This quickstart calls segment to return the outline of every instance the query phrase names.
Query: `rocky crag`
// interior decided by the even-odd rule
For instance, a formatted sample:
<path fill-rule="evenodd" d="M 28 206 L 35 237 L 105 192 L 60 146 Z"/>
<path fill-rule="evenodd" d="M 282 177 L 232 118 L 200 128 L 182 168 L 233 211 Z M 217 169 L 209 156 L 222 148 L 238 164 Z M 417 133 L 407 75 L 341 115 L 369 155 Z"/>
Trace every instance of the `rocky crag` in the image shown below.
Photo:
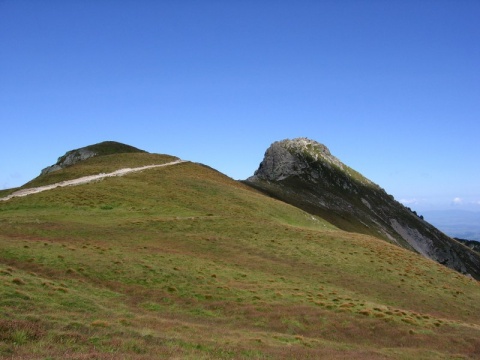
<path fill-rule="evenodd" d="M 69 151 L 59 158 L 55 164 L 45 168 L 41 172 L 41 176 L 73 165 L 77 163 L 88 159 L 92 157 L 99 156 L 122 153 L 146 152 L 135 147 L 112 141 L 106 141 L 97 144 Z"/>
<path fill-rule="evenodd" d="M 398 202 L 380 187 L 343 163 L 331 154 L 327 147 L 317 142 L 304 138 L 274 142 L 266 151 L 264 158 L 254 176 L 247 179 L 245 183 L 269 195 L 298 207 L 312 214 L 322 217 L 343 230 L 371 235 L 419 253 L 450 268 L 480 280 L 480 255 L 462 244 L 444 234 Z"/>

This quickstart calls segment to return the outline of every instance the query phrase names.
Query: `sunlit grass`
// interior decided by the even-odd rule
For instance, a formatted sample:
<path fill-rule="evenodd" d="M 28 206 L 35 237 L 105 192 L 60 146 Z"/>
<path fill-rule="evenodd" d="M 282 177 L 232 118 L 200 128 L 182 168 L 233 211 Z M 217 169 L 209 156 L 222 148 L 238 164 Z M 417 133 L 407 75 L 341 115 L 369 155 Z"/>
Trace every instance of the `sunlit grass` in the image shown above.
<path fill-rule="evenodd" d="M 206 167 L 186 163 L 69 188 L 61 188 L 0 203 L 0 329 L 8 328 L 0 338 L 0 355 L 6 357 L 36 354 L 41 358 L 85 354 L 92 357 L 113 358 L 119 355 L 140 359 L 152 357 L 213 358 L 428 358 L 433 359 L 459 356 L 474 358 L 479 355 L 480 333 L 480 295 L 478 283 L 415 254 L 369 236 L 344 232 L 325 222 L 293 207 L 266 197 Z M 115 158 L 115 166 L 137 166 L 128 159 Z"/>

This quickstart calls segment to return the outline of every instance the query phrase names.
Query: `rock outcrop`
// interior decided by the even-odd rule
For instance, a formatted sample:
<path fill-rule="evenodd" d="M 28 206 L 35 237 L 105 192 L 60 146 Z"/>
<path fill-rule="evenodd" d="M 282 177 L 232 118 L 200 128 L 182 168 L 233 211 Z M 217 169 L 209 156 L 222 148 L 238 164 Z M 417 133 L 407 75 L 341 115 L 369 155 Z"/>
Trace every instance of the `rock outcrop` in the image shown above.
<path fill-rule="evenodd" d="M 314 177 L 320 176 L 310 165 L 311 160 L 316 161 L 321 159 L 327 164 L 333 165 L 343 169 L 343 164 L 331 154 L 327 147 L 321 144 L 306 138 L 299 138 L 292 140 L 286 140 L 274 143 L 267 149 L 264 159 L 260 165 L 259 169 L 255 172 L 255 176 L 268 180 L 282 180 L 290 176 L 309 174 Z"/>
<path fill-rule="evenodd" d="M 93 157 L 97 155 L 94 151 L 92 151 L 87 148 L 82 148 L 67 152 L 64 156 L 60 157 L 57 162 L 53 165 L 43 169 L 41 172 L 41 176 L 64 168 L 75 164 L 81 161 L 87 160 L 89 158 Z"/>
<path fill-rule="evenodd" d="M 397 201 L 380 187 L 343 163 L 331 154 L 327 147 L 315 141 L 304 138 L 274 142 L 267 150 L 264 158 L 254 176 L 247 179 L 245 183 L 269 195 L 296 206 L 312 214 L 320 216 L 343 230 L 371 235 L 419 253 L 444 265 L 480 280 L 480 255 L 444 234 Z"/>

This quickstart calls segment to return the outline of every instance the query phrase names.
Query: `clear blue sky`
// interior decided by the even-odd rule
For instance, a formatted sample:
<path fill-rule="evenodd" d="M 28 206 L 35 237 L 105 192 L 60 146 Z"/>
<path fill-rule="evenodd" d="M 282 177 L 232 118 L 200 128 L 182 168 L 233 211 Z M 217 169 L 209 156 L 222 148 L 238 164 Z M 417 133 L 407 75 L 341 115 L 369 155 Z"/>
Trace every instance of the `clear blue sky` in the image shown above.
<path fill-rule="evenodd" d="M 175 0 L 0 0 L 0 189 L 18 186 L 37 176 L 42 168 L 52 164 L 68 150 L 107 140 L 119 141 L 153 152 L 170 154 L 209 165 L 236 179 L 243 179 L 253 174 L 270 142 L 304 135 L 325 144 L 333 154 L 415 209 L 442 208 L 459 207 L 480 208 L 480 0 L 332 0 L 328 1 L 234 0 L 201 1 Z"/>

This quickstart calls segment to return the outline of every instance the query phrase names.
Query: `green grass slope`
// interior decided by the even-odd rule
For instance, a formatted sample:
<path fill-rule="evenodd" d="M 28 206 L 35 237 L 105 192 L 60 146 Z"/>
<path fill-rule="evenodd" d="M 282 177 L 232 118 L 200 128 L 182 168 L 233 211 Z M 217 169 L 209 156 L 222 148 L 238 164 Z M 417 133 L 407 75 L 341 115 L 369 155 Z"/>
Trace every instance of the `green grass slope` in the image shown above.
<path fill-rule="evenodd" d="M 423 359 L 480 358 L 480 290 L 479 283 L 411 252 L 367 235 L 345 232 L 294 207 L 265 196 L 207 167 L 189 162 L 173 166 L 153 169 L 75 187 L 60 188 L 0 203 L 0 357 L 20 359 L 84 359 L 88 358 L 119 359 L 180 358 L 195 359 L 233 358 L 275 359 L 288 358 Z M 148 165 L 152 159 L 139 159 L 140 154 L 112 155 L 106 167 L 124 167 Z M 78 171 L 82 176 L 93 170 L 87 161 L 99 172 L 109 172 L 93 158 L 62 171 Z"/>
<path fill-rule="evenodd" d="M 121 153 L 119 154 L 111 154 L 93 157 L 78 163 L 73 166 L 68 167 L 46 174 L 41 175 L 23 185 L 20 189 L 43 186 L 52 184 L 63 181 L 70 180 L 90 175 L 95 175 L 101 173 L 108 173 L 123 168 L 131 168 L 152 165 L 162 164 L 178 160 L 175 156 L 145 153 Z"/>

